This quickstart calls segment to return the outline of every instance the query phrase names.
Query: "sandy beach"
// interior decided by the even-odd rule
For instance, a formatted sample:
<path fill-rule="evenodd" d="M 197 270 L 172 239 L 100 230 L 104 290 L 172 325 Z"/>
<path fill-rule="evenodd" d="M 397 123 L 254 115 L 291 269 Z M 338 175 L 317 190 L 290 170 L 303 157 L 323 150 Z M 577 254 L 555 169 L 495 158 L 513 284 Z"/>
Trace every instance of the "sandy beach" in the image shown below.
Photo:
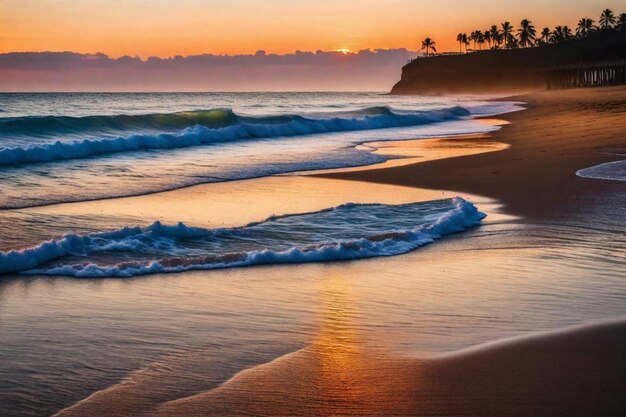
<path fill-rule="evenodd" d="M 626 417 L 626 10 L 624 1 L 558 0 L 517 3 L 440 1 L 195 1 L 8 1 L 0 4 L 0 140 L 0 417 L 262 417 L 267 416 Z"/>
<path fill-rule="evenodd" d="M 615 416 L 623 414 L 626 383 L 623 378 L 626 340 L 626 319 L 545 334 L 516 338 L 476 347 L 432 360 L 401 360 L 363 355 L 357 349 L 338 346 L 335 352 L 317 344 L 268 364 L 241 373 L 219 388 L 209 392 L 170 402 L 156 409 L 156 416 L 258 415 L 360 415 L 529 416 Z"/>
<path fill-rule="evenodd" d="M 625 192 L 623 184 L 616 181 L 602 181 L 579 178 L 575 174 L 577 170 L 607 162 L 620 160 L 626 148 L 626 87 L 551 91 L 507 98 L 526 102 L 528 110 L 502 115 L 501 118 L 511 123 L 493 134 L 489 139 L 511 145 L 499 152 L 445 159 L 382 170 L 363 170 L 358 172 L 326 174 L 324 177 L 460 191 L 501 199 L 509 212 L 533 218 L 557 218 L 567 214 L 583 213 L 595 204 L 594 196 L 615 194 L 617 198 Z M 459 139 L 441 139 L 441 148 L 457 144 Z"/>
<path fill-rule="evenodd" d="M 355 325 L 346 295 L 335 288 L 326 301 L 313 340 L 301 349 L 261 365 L 241 371 L 216 388 L 177 397 L 159 395 L 166 381 L 141 372 L 60 412 L 58 416 L 117 416 L 121 415 L 182 416 L 229 415 L 365 415 L 614 416 L 626 413 L 626 349 L 626 319 L 616 318 L 550 332 L 532 334 L 480 344 L 461 350 L 421 357 L 399 356 L 380 349 L 372 349 Z M 601 218 L 624 219 L 623 205 L 626 192 L 623 183 L 580 178 L 575 175 L 576 170 L 620 158 L 609 153 L 626 149 L 626 87 L 613 88 L 539 93 L 515 98 L 528 103 L 528 110 L 502 116 L 510 123 L 492 135 L 436 139 L 408 143 L 403 150 L 405 156 L 416 156 L 421 145 L 444 155 L 449 148 L 451 157 L 378 168 L 319 174 L 316 178 L 332 178 L 343 195 L 356 196 L 344 180 L 418 187 L 424 199 L 433 197 L 423 188 L 496 198 L 504 207 L 503 212 L 521 217 L 523 222 L 549 235 L 562 228 L 565 239 L 583 239 L 583 231 Z M 422 252 L 421 260 L 464 255 L 456 260 L 468 273 L 498 259 L 485 251 L 486 247 L 504 250 L 505 243 L 487 239 L 460 243 L 453 238 L 451 245 L 439 244 Z M 163 214 L 177 208 L 176 196 L 183 192 L 201 198 L 203 186 L 167 193 L 128 199 L 125 204 L 87 203 L 72 206 L 82 215 L 94 210 L 118 210 L 137 217 L 141 210 L 161 202 Z M 277 177 L 258 182 L 260 191 L 278 187 L 263 185 L 263 181 L 292 181 L 292 189 L 324 190 L 324 182 L 312 183 L 304 177 Z M 399 195 L 395 189 L 375 191 L 364 184 L 361 189 L 379 193 L 384 201 L 418 198 L 409 192 Z M 271 196 L 261 199 L 278 211 L 282 204 Z M 609 236 L 621 252 L 623 236 Z M 204 224 L 213 216 L 197 217 L 186 219 Z M 562 252 L 564 262 L 579 255 L 575 252 Z M 478 265 L 470 255 L 480 252 L 484 260 Z M 459 148 L 470 148 L 469 155 L 458 156 Z M 588 211 L 594 211 L 594 218 L 585 219 Z M 477 154 L 476 147 L 490 151 Z M 526 232 L 532 242 L 535 232 Z M 616 269 L 623 265 L 618 256 Z M 323 203 L 335 202 L 327 196 Z M 507 145 L 494 147 L 494 141 Z M 573 223 L 577 232 L 568 231 Z"/>

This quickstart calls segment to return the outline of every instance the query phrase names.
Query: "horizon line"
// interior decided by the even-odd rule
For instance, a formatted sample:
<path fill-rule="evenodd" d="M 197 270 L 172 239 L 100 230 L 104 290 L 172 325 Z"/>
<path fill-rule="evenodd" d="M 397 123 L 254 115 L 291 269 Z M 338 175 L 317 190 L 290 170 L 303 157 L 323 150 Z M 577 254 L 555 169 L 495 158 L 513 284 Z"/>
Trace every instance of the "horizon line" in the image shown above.
<path fill-rule="evenodd" d="M 117 60 L 125 58 L 136 59 L 146 62 L 152 58 L 156 59 L 167 60 L 183 58 L 209 56 L 216 57 L 277 57 L 304 54 L 332 54 L 349 56 L 353 56 L 365 53 L 377 53 L 391 51 L 403 51 L 415 53 L 419 55 L 423 54 L 420 50 L 410 49 L 403 46 L 398 48 L 367 48 L 356 51 L 333 49 L 335 50 L 325 50 L 321 49 L 313 50 L 301 50 L 297 49 L 291 52 L 279 53 L 270 53 L 260 48 L 256 52 L 232 54 L 218 54 L 210 52 L 206 52 L 188 55 L 173 55 L 165 56 L 151 55 L 144 57 L 137 55 L 130 55 L 126 54 L 117 56 L 108 54 L 103 52 L 81 52 L 69 50 L 30 50 L 0 52 L 0 55 L 21 54 L 70 54 L 94 57 L 99 57 Z"/>
<path fill-rule="evenodd" d="M 327 93 L 331 94 L 338 93 L 367 93 L 385 95 L 390 94 L 382 90 L 377 91 L 375 90 L 252 90 L 248 91 L 218 90 L 173 90 L 169 91 L 127 90 L 115 90 L 89 91 L 85 90 L 63 91 L 33 91 L 14 90 L 10 91 L 0 91 L 0 94 L 260 94 L 287 93 L 292 94 L 297 93 L 301 94 L 316 93 Z"/>

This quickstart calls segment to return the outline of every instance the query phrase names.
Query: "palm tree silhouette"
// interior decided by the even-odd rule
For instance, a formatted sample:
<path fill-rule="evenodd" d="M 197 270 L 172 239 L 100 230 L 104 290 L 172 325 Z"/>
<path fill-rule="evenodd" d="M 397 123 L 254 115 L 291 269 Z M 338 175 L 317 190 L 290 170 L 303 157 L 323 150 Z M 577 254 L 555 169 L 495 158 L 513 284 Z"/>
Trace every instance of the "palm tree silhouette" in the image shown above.
<path fill-rule="evenodd" d="M 472 31 L 468 39 L 473 42 L 473 49 L 476 50 L 476 43 L 478 39 L 478 31 Z"/>
<path fill-rule="evenodd" d="M 554 43 L 558 43 L 570 40 L 572 39 L 572 31 L 566 26 L 556 26 L 553 32 L 550 40 Z"/>
<path fill-rule="evenodd" d="M 485 42 L 484 34 L 480 31 L 476 31 L 476 43 L 478 43 L 480 51 L 481 49 L 482 51 L 482 47 Z"/>
<path fill-rule="evenodd" d="M 460 53 L 462 53 L 462 47 L 464 44 L 465 48 L 465 52 L 467 53 L 467 45 L 469 45 L 469 39 L 466 33 L 459 33 L 457 36 L 457 40 L 459 43 L 460 49 Z"/>
<path fill-rule="evenodd" d="M 599 22 L 602 29 L 610 29 L 612 26 L 616 21 L 616 19 L 613 13 L 610 9 L 605 9 L 601 14 L 601 16 Z"/>
<path fill-rule="evenodd" d="M 423 40 L 421 50 L 426 50 L 426 54 L 428 58 L 430 56 L 429 51 L 431 50 L 436 53 L 437 52 L 435 48 L 436 42 L 431 39 L 431 38 L 428 37 Z"/>
<path fill-rule="evenodd" d="M 563 35 L 564 41 L 568 41 L 573 39 L 573 35 L 572 31 L 567 25 L 563 26 Z"/>
<path fill-rule="evenodd" d="M 536 31 L 535 27 L 529 19 L 523 19 L 520 24 L 520 29 L 517 30 L 518 35 L 519 39 L 519 44 L 523 47 L 531 46 L 535 43 L 536 37 Z"/>
<path fill-rule="evenodd" d="M 512 44 L 512 40 L 513 36 L 512 34 L 513 30 L 513 26 L 510 24 L 511 23 L 507 21 L 501 24 L 501 33 L 504 39 L 505 45 L 509 49 Z"/>
<path fill-rule="evenodd" d="M 563 31 L 563 27 L 559 25 L 560 26 L 556 26 L 550 37 L 550 42 L 554 43 L 558 43 L 563 41 L 564 40 Z"/>
<path fill-rule="evenodd" d="M 546 44 L 550 42 L 550 40 L 552 33 L 550 29 L 551 28 L 546 27 L 542 29 L 541 34 L 541 41 Z"/>
<path fill-rule="evenodd" d="M 465 51 L 467 54 L 468 50 L 469 49 L 467 49 L 470 43 L 470 41 L 467 35 L 467 34 L 464 33 L 462 36 L 462 41 L 465 47 Z"/>
<path fill-rule="evenodd" d="M 492 39 L 491 36 L 491 32 L 488 30 L 483 33 L 483 38 L 488 44 L 489 49 L 491 49 L 491 43 Z"/>
<path fill-rule="evenodd" d="M 464 35 L 463 33 L 459 33 L 456 39 L 458 43 L 459 41 L 459 52 L 462 53 L 462 45 L 464 42 Z"/>
<path fill-rule="evenodd" d="M 499 49 L 503 42 L 507 49 L 513 48 L 569 41 L 575 38 L 582 39 L 589 37 L 598 29 L 607 30 L 613 29 L 622 31 L 626 31 L 626 13 L 622 13 L 617 16 L 609 9 L 604 9 L 601 14 L 598 27 L 592 18 L 581 18 L 577 24 L 575 37 L 569 26 L 558 26 L 552 31 L 547 27 L 543 28 L 538 36 L 537 30 L 530 20 L 524 18 L 520 23 L 520 27 L 516 31 L 509 21 L 501 22 L 500 27 L 493 25 L 485 32 L 478 30 L 471 32 L 468 38 L 467 33 L 459 33 L 456 38 L 459 45 L 459 50 L 461 54 L 464 44 L 466 54 L 468 50 L 468 46 L 472 41 L 475 51 L 477 43 L 482 51 L 483 44 L 487 42 L 490 49 Z M 435 53 L 434 42 L 430 45 L 422 44 L 422 49 L 426 49 L 427 57 L 431 48 Z"/>
<path fill-rule="evenodd" d="M 500 33 L 497 26 L 496 25 L 492 25 L 489 31 L 491 35 L 491 38 L 494 43 L 494 48 L 497 44 L 498 47 L 501 44 L 502 40 Z"/>
<path fill-rule="evenodd" d="M 618 16 L 617 20 L 616 29 L 623 31 L 626 31 L 626 13 L 622 13 Z"/>
<path fill-rule="evenodd" d="M 592 19 L 588 18 L 581 18 L 578 23 L 576 31 L 577 36 L 581 38 L 585 38 L 589 36 L 593 30 L 594 28 L 594 22 Z"/>

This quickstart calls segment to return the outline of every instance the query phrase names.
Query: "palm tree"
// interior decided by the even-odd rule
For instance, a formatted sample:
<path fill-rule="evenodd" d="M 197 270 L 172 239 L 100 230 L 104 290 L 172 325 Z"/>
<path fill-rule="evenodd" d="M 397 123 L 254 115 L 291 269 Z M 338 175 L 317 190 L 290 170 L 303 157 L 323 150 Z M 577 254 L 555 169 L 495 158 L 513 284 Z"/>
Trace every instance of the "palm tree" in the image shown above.
<path fill-rule="evenodd" d="M 565 41 L 568 41 L 573 39 L 573 33 L 571 29 L 567 26 L 565 26 L 567 25 L 563 26 L 563 37 Z"/>
<path fill-rule="evenodd" d="M 491 49 L 491 43 L 492 39 L 491 36 L 491 32 L 488 30 L 483 33 L 483 38 L 488 44 L 489 49 Z"/>
<path fill-rule="evenodd" d="M 426 50 L 426 54 L 428 58 L 429 54 L 430 49 L 431 50 L 436 53 L 437 52 L 435 48 L 436 42 L 431 39 L 431 38 L 428 37 L 423 40 L 421 50 Z"/>
<path fill-rule="evenodd" d="M 491 35 L 491 38 L 494 43 L 494 48 L 497 44 L 498 47 L 501 44 L 502 40 L 500 33 L 497 26 L 496 25 L 492 25 L 489 31 Z"/>
<path fill-rule="evenodd" d="M 618 16 L 617 20 L 616 29 L 623 31 L 626 31 L 626 13 L 622 13 Z"/>
<path fill-rule="evenodd" d="M 559 43 L 563 41 L 564 41 L 563 28 L 562 26 L 556 26 L 550 37 L 550 42 L 553 43 Z"/>
<path fill-rule="evenodd" d="M 605 9 L 601 14 L 600 21 L 599 19 L 600 27 L 603 29 L 610 29 L 612 26 L 616 21 L 615 15 L 613 13 L 610 9 Z"/>
<path fill-rule="evenodd" d="M 594 22 L 592 19 L 588 18 L 583 18 L 579 20 L 576 31 L 577 36 L 581 38 L 586 38 L 590 35 L 594 28 Z"/>
<path fill-rule="evenodd" d="M 471 32 L 468 38 L 468 40 L 474 42 L 474 50 L 475 48 L 475 41 L 474 39 L 475 35 L 475 31 L 474 31 L 472 32 Z"/>
<path fill-rule="evenodd" d="M 467 34 L 464 33 L 462 37 L 462 41 L 465 47 L 465 51 L 467 54 L 468 50 L 469 49 L 467 49 L 470 43 L 470 41 L 467 35 Z"/>
<path fill-rule="evenodd" d="M 572 39 L 572 31 L 566 26 L 556 26 L 551 36 L 551 42 L 556 43 L 567 41 Z"/>
<path fill-rule="evenodd" d="M 513 30 L 513 26 L 510 24 L 511 23 L 507 21 L 501 24 L 501 33 L 504 39 L 505 45 L 508 48 L 510 48 L 512 41 L 513 36 L 512 34 Z"/>
<path fill-rule="evenodd" d="M 478 43 L 480 51 L 481 49 L 482 51 L 482 46 L 483 46 L 485 42 L 485 38 L 483 33 L 481 31 L 477 31 L 477 38 L 476 42 Z"/>
<path fill-rule="evenodd" d="M 550 29 L 551 28 L 546 27 L 542 29 L 541 34 L 541 39 L 540 37 L 541 42 L 546 44 L 550 42 L 550 40 L 552 33 Z"/>
<path fill-rule="evenodd" d="M 476 43 L 479 42 L 480 37 L 482 34 L 482 32 L 480 31 L 472 31 L 468 39 L 471 41 L 473 41 L 473 49 L 476 50 Z"/>
<path fill-rule="evenodd" d="M 462 46 L 464 42 L 464 36 L 465 38 L 468 36 L 462 33 L 459 33 L 456 39 L 458 43 L 459 41 L 459 52 L 462 53 Z"/>
<path fill-rule="evenodd" d="M 529 19 L 523 19 L 520 24 L 520 29 L 517 30 L 518 35 L 519 39 L 519 44 L 523 47 L 531 46 L 535 43 L 536 37 L 536 31 L 535 27 Z"/>

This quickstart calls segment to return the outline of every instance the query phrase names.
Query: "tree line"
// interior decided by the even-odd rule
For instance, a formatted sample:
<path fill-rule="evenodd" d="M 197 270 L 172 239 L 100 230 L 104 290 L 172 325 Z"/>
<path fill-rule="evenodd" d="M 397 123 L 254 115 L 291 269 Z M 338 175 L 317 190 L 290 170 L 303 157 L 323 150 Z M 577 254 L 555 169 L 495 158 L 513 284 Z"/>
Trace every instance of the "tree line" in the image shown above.
<path fill-rule="evenodd" d="M 459 52 L 463 54 L 463 47 L 468 52 L 469 45 L 473 43 L 473 50 L 482 50 L 485 45 L 490 49 L 507 49 L 533 47 L 588 38 L 598 33 L 613 31 L 626 31 L 626 13 L 622 13 L 616 16 L 610 9 L 605 9 L 601 14 L 597 26 L 594 19 L 581 17 L 574 31 L 566 25 L 559 25 L 552 29 L 545 26 L 539 33 L 533 22 L 524 18 L 516 29 L 508 20 L 499 25 L 493 25 L 485 31 L 477 30 L 470 33 L 459 33 L 455 39 L 459 44 Z M 421 50 L 425 50 L 428 57 L 432 52 L 436 53 L 436 43 L 432 38 L 427 38 L 422 41 Z"/>

